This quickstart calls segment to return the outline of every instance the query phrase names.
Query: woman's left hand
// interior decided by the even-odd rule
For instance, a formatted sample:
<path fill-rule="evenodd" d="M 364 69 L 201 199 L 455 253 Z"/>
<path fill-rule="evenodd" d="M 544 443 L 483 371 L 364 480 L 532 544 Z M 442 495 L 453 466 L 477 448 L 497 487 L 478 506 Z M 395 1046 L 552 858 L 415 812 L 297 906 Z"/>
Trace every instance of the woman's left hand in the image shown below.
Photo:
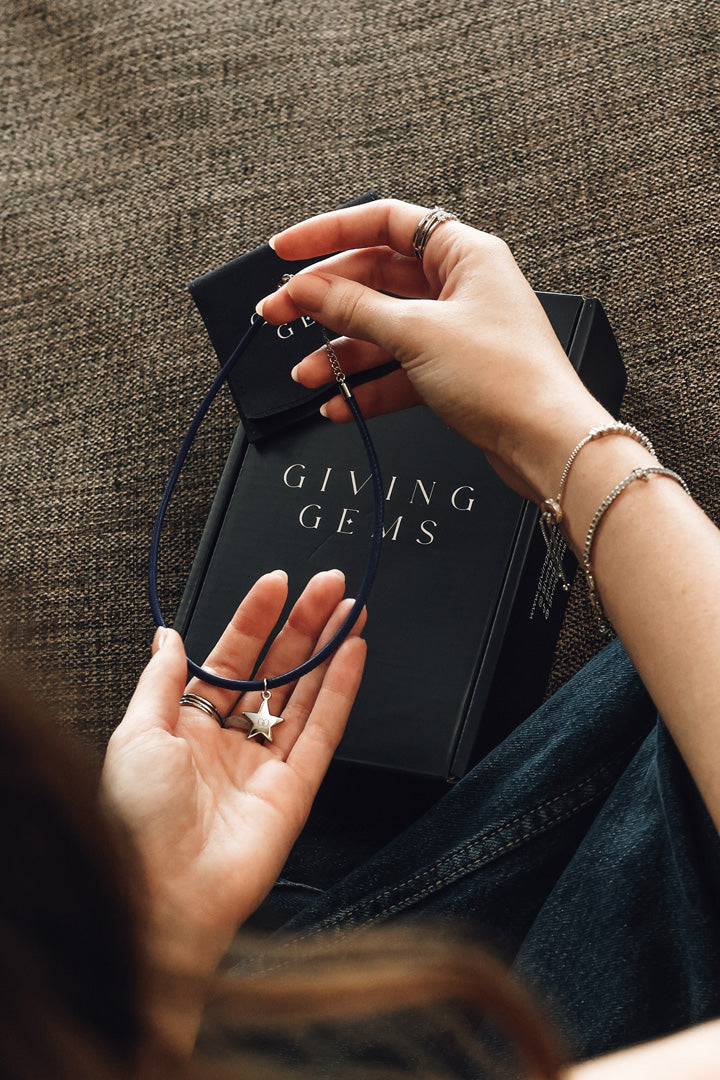
<path fill-rule="evenodd" d="M 173 630 L 157 631 L 152 657 L 140 679 L 126 715 L 109 742 L 103 777 L 106 799 L 131 828 L 144 861 L 150 900 L 149 945 L 153 961 L 166 968 L 201 975 L 213 972 L 238 926 L 252 913 L 270 889 L 306 819 L 316 793 L 341 736 L 360 682 L 365 653 L 364 642 L 358 637 L 364 617 L 332 658 L 291 686 L 273 690 L 270 712 L 284 718 L 273 730 L 273 742 L 249 738 L 241 731 L 223 727 L 199 709 L 178 704 L 186 689 L 212 702 L 223 716 L 259 709 L 260 693 L 238 695 L 194 679 L 186 686 L 186 657 L 180 636 Z M 257 677 L 269 677 L 297 666 L 334 632 L 349 610 L 350 601 L 342 601 L 345 580 L 338 570 L 319 573 L 309 583 L 272 646 Z M 231 678 L 249 678 L 257 657 L 281 613 L 287 594 L 287 578 L 281 570 L 262 577 L 248 594 L 206 663 L 210 670 Z"/>

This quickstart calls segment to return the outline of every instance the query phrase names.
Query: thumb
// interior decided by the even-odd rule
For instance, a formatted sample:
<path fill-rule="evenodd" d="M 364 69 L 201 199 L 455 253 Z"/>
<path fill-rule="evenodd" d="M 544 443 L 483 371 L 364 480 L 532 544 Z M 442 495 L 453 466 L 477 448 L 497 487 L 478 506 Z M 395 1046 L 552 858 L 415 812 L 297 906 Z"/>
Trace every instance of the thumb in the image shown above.
<path fill-rule="evenodd" d="M 298 309 L 339 334 L 375 343 L 392 355 L 397 351 L 398 339 L 402 337 L 406 303 L 400 299 L 377 292 L 353 280 L 323 272 L 304 271 L 292 278 L 286 287 L 293 302 Z"/>

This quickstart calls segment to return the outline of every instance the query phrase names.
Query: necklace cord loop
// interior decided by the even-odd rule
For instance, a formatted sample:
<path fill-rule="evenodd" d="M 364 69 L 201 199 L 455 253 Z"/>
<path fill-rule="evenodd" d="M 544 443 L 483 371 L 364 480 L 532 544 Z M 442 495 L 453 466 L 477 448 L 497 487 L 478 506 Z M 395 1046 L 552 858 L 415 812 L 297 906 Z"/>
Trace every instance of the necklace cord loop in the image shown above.
<path fill-rule="evenodd" d="M 333 365 L 333 372 L 350 408 L 361 436 L 371 470 L 374 504 L 373 530 L 363 578 L 352 607 L 341 626 L 327 643 L 307 660 L 289 671 L 267 679 L 235 680 L 219 676 L 188 658 L 187 662 L 188 672 L 208 684 L 242 693 L 250 691 L 267 691 L 297 680 L 314 669 L 330 657 L 347 637 L 362 611 L 370 594 L 380 558 L 383 535 L 383 515 L 384 493 L 378 460 L 366 423 L 335 357 L 335 362 L 342 375 L 341 382 Z M 158 594 L 158 567 L 160 540 L 167 509 L 184 463 L 201 423 L 214 399 L 239 359 L 266 322 L 260 316 L 256 317 L 217 375 L 202 401 L 187 431 L 173 465 L 160 502 L 154 523 L 150 546 L 148 569 L 148 590 L 150 607 L 156 627 L 165 627 Z"/>

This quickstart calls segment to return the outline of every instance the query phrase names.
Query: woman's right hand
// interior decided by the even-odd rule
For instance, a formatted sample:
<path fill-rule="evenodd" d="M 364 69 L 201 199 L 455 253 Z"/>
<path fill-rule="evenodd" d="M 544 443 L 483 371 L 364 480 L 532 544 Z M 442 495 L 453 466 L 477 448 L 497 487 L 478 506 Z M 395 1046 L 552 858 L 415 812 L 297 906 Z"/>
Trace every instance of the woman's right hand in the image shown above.
<path fill-rule="evenodd" d="M 569 452 L 591 426 L 608 422 L 611 416 L 585 389 L 568 360 L 538 300 L 503 241 L 454 220 L 439 224 L 428 242 L 422 262 L 414 256 L 411 239 L 426 209 L 387 199 L 317 216 L 277 234 L 271 242 L 280 258 L 294 260 L 341 252 L 299 273 L 260 305 L 263 317 L 276 325 L 307 314 L 344 337 L 334 345 L 344 371 L 348 374 L 397 359 L 402 369 L 353 391 L 364 414 L 370 416 L 424 402 L 444 421 L 484 451 L 500 476 L 520 494 L 538 501 L 554 493 Z M 329 382 L 328 356 L 322 348 L 300 362 L 293 376 L 307 387 Z M 326 416 L 337 421 L 349 418 L 349 410 L 341 396 L 326 405 Z"/>
<path fill-rule="evenodd" d="M 422 263 L 413 256 L 412 238 L 425 209 L 396 202 L 375 202 L 316 217 L 277 235 L 273 246 L 283 259 L 303 259 L 355 247 L 303 271 L 263 304 L 262 313 L 273 324 L 307 314 L 349 339 L 336 350 L 349 373 L 395 356 L 404 370 L 356 390 L 357 400 L 367 415 L 424 399 L 445 421 L 485 451 L 500 475 L 517 491 L 537 501 L 557 493 L 562 470 L 572 449 L 594 427 L 612 418 L 585 389 L 562 350 L 537 299 L 503 243 L 454 220 L 439 225 L 429 239 Z M 592 547 L 592 577 L 605 609 L 679 747 L 716 824 L 720 828 L 720 544 L 720 533 L 679 485 L 665 476 L 632 484 L 604 518 Z M 590 521 L 611 491 L 636 468 L 657 465 L 654 455 L 629 438 L 608 438 L 589 443 L 574 467 L 563 495 L 563 531 L 576 551 L 583 551 Z M 327 360 L 314 355 L 301 363 L 298 375 L 308 386 L 327 381 Z M 345 405 L 333 402 L 329 414 L 336 418 Z"/>

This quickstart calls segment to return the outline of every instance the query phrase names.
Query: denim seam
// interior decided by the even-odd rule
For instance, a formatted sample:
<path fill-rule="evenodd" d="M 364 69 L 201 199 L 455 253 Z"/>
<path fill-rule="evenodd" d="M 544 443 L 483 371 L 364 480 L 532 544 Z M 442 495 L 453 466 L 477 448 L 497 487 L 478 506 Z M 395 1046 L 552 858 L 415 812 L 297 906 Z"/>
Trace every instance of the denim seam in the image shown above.
<path fill-rule="evenodd" d="M 411 895 L 406 897 L 368 919 L 369 924 L 387 917 L 419 900 L 437 890 L 451 884 L 455 881 L 472 873 L 499 856 L 517 847 L 534 836 L 540 835 L 576 814 L 612 788 L 615 783 L 611 780 L 608 784 L 594 792 L 582 802 L 576 804 L 538 829 L 531 829 L 503 846 L 496 848 L 452 873 L 440 878 Z M 377 894 L 376 900 L 382 899 L 383 892 Z M 420 875 L 408 880 L 408 885 Z M 398 891 L 395 889 L 386 891 Z"/>
<path fill-rule="evenodd" d="M 413 882 L 425 877 L 449 859 L 461 857 L 480 844 L 484 844 L 494 836 L 504 832 L 525 819 L 534 817 L 541 812 L 549 809 L 559 802 L 586 788 L 597 777 L 608 771 L 608 767 L 604 765 L 577 784 L 543 803 L 524 811 L 508 821 L 494 827 L 486 832 L 474 837 L 462 846 L 446 854 L 433 865 L 399 883 L 398 888 L 411 886 Z M 578 804 L 578 808 L 583 808 L 595 797 L 599 797 L 608 788 L 605 786 L 583 803 Z M 540 829 L 538 833 L 545 832 L 550 825 L 558 823 L 564 819 L 562 814 Z M 502 852 L 506 848 L 500 848 L 493 851 L 493 856 Z M 534 832 L 528 832 L 521 839 L 528 839 Z M 513 841 L 505 847 L 512 847 L 517 841 Z"/>
<path fill-rule="evenodd" d="M 289 878 L 281 876 L 276 880 L 275 885 L 285 885 L 300 890 L 310 892 L 316 895 L 323 895 L 324 891 L 322 888 L 301 882 L 297 882 Z"/>
<path fill-rule="evenodd" d="M 543 811 L 549 810 L 559 802 L 585 789 L 603 774 L 610 774 L 610 779 L 601 787 L 592 791 L 588 797 L 556 815 L 539 828 L 531 829 L 503 846 L 497 847 L 446 876 L 438 879 L 410 896 L 406 896 L 395 904 L 367 918 L 368 925 L 391 915 L 435 891 L 473 872 L 502 854 L 522 844 L 533 836 L 542 834 L 557 826 L 600 798 L 613 787 L 616 781 L 616 771 L 609 763 L 605 763 L 578 783 L 551 798 L 474 838 L 455 850 L 447 853 L 435 863 L 401 882 L 364 899 L 322 921 L 310 930 L 293 937 L 300 940 L 324 929 L 336 927 L 364 907 L 381 900 L 383 896 L 406 889 L 435 871 L 439 872 L 440 866 L 451 859 L 456 860 L 474 848 L 501 834 L 524 819 L 533 818 Z M 644 740 L 633 739 L 625 753 L 616 756 L 626 762 L 628 753 Z"/>

